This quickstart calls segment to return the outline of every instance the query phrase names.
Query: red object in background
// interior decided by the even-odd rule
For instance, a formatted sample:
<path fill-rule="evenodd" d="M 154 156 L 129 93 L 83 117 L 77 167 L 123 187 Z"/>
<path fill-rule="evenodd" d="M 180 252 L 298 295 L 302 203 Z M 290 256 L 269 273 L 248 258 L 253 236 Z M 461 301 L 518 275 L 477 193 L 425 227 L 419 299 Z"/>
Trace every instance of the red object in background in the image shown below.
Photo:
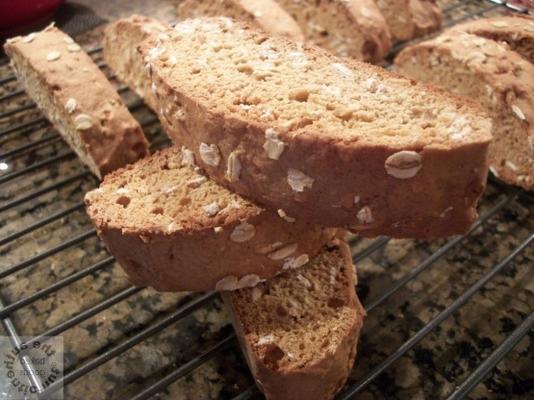
<path fill-rule="evenodd" d="M 4 38 L 16 35 L 23 34 L 44 23 L 51 18 L 55 11 L 65 0 L 0 0 L 0 36 Z"/>

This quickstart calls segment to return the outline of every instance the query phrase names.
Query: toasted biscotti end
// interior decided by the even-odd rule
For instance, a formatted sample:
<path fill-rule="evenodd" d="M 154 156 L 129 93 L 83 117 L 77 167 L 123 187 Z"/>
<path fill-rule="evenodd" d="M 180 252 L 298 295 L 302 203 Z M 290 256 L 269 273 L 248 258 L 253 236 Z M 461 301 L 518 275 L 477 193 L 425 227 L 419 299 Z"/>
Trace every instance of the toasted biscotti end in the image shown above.
<path fill-rule="evenodd" d="M 295 41 L 301 42 L 305 39 L 303 33 L 294 19 L 274 0 L 185 0 L 180 3 L 178 7 L 178 18 L 183 19 L 207 16 L 225 16 L 251 23 L 259 27 L 267 33 L 284 36 Z"/>
<path fill-rule="evenodd" d="M 435 0 L 377 0 L 376 2 L 386 21 L 393 37 L 395 41 L 405 41 L 436 31 L 440 28 L 443 17 L 440 9 Z"/>
<path fill-rule="evenodd" d="M 504 44 L 459 31 L 454 31 L 442 35 L 435 39 L 414 45 L 403 50 L 395 61 L 396 68 L 401 72 L 416 79 L 440 85 L 455 93 L 477 99 L 493 118 L 494 138 L 489 154 L 490 168 L 494 174 L 507 182 L 530 190 L 534 188 L 534 79 L 534 66 Z"/>
<path fill-rule="evenodd" d="M 390 73 L 378 67 L 348 59 L 340 59 L 314 46 L 302 46 L 281 38 L 271 38 L 245 24 L 214 18 L 202 18 L 178 23 L 174 30 L 169 29 L 169 38 L 155 47 L 145 41 L 139 47 L 141 57 L 156 54 L 146 60 L 158 98 L 166 103 L 159 116 L 173 141 L 194 151 L 199 163 L 215 181 L 271 209 L 283 208 L 292 217 L 320 225 L 348 228 L 365 236 L 383 235 L 420 238 L 441 237 L 465 232 L 476 217 L 476 203 L 484 188 L 487 174 L 487 150 L 491 137 L 491 122 L 478 104 Z M 238 159 L 242 168 L 236 179 L 229 181 L 226 176 L 228 161 Z M 171 67 L 158 53 L 179 58 L 183 61 Z"/>
<path fill-rule="evenodd" d="M 534 64 L 534 18 L 526 15 L 518 14 L 516 15 L 502 16 L 472 20 L 455 26 L 450 30 L 467 32 L 472 34 L 501 42 L 507 43 L 512 49 L 520 54 L 530 62 Z"/>
<path fill-rule="evenodd" d="M 142 286 L 150 286 L 163 291 L 194 291 L 231 290 L 254 285 L 284 270 L 299 267 L 307 263 L 332 236 L 336 230 L 322 228 L 299 221 L 295 221 L 281 210 L 274 212 L 263 210 L 211 181 L 190 167 L 195 163 L 192 153 L 175 148 L 169 148 L 106 176 L 100 187 L 88 193 L 85 198 L 88 213 L 107 247 L 123 267 L 134 284 Z"/>
<path fill-rule="evenodd" d="M 292 0 L 276 0 L 280 5 L 295 19 L 303 32 L 306 40 L 330 51 L 339 56 L 346 57 L 353 57 L 360 60 L 375 62 L 382 60 L 387 54 L 391 48 L 391 36 L 385 20 L 373 0 L 339 0 L 318 2 L 311 0 L 296 1 Z"/>
<path fill-rule="evenodd" d="M 143 99 L 147 106 L 151 108 L 156 113 L 158 109 L 157 100 L 151 88 L 151 83 L 148 77 L 149 72 L 145 70 L 144 63 L 137 50 L 137 45 L 147 39 L 152 40 L 155 42 L 166 37 L 165 32 L 169 27 L 154 19 L 140 15 L 132 15 L 132 16 L 116 21 L 108 25 L 104 31 L 102 44 L 104 61 L 114 71 L 121 81 L 125 83 Z M 128 37 L 128 41 L 118 39 L 122 37 Z M 178 62 L 174 59 L 170 59 L 169 62 Z"/>
<path fill-rule="evenodd" d="M 288 271 L 255 287 L 222 294 L 229 311 L 242 348 L 257 384 L 269 400 L 306 400 L 310 399 L 321 400 L 332 399 L 344 384 L 352 368 L 356 353 L 356 345 L 365 314 L 355 292 L 355 275 L 347 243 L 339 241 L 329 247 L 325 247 L 310 263 L 301 269 Z"/>
<path fill-rule="evenodd" d="M 51 25 L 40 32 L 32 33 L 26 36 L 9 39 L 4 46 L 17 76 L 24 86 L 26 91 L 84 163 L 100 178 L 109 172 L 134 161 L 148 154 L 148 143 L 140 125 L 129 112 L 118 94 L 94 62 L 70 36 Z"/>

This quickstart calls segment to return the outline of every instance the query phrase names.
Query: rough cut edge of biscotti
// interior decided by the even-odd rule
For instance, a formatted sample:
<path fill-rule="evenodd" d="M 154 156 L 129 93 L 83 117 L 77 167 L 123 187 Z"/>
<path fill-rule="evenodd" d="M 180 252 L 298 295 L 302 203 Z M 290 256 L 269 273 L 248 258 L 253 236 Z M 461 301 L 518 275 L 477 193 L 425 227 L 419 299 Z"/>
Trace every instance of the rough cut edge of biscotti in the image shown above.
<path fill-rule="evenodd" d="M 383 13 L 392 35 L 395 41 L 404 41 L 419 37 L 438 30 L 441 26 L 443 17 L 440 7 L 432 0 L 391 0 L 387 1 L 381 0 L 376 1 L 379 8 Z"/>
<path fill-rule="evenodd" d="M 458 30 L 450 30 L 434 39 L 419 43 L 404 49 L 394 61 L 398 70 L 415 78 L 422 79 L 422 74 L 414 71 L 410 72 L 410 64 L 419 68 L 423 66 L 416 57 L 422 57 L 428 61 L 423 65 L 430 69 L 437 68 L 446 57 L 462 66 L 464 75 L 468 72 L 479 81 L 480 86 L 491 100 L 491 106 L 500 108 L 501 115 L 494 120 L 494 140 L 490 148 L 489 156 L 490 168 L 493 174 L 508 183 L 520 186 L 528 190 L 534 189 L 534 82 L 531 78 L 534 74 L 534 65 L 527 61 L 503 42 L 498 42 Z M 515 132 L 519 137 L 519 152 L 512 148 L 513 144 L 502 143 L 499 130 L 503 126 L 516 126 Z M 432 82 L 445 87 L 447 83 L 443 80 Z M 429 70 L 429 77 L 436 78 L 436 74 Z M 502 115 L 507 115 L 512 121 L 507 121 Z M 488 110 L 488 114 L 494 114 L 493 110 Z M 431 63 L 438 63 L 433 68 Z M 480 99 L 483 104 L 488 104 Z"/>
<path fill-rule="evenodd" d="M 222 1 L 216 0 L 185 0 L 180 3 L 178 7 L 178 19 L 184 19 L 202 16 L 227 16 L 232 18 L 239 19 L 255 24 L 269 34 L 284 36 L 293 40 L 301 42 L 304 41 L 304 35 L 295 20 L 274 0 L 226 0 Z M 225 8 L 220 10 L 219 6 Z"/>
<path fill-rule="evenodd" d="M 147 39 L 154 40 L 168 36 L 165 32 L 168 28 L 168 26 L 152 18 L 140 15 L 133 15 L 127 18 L 118 20 L 106 26 L 102 41 L 103 56 L 106 63 L 115 73 L 121 81 L 140 96 L 148 107 L 155 112 L 159 111 L 158 102 L 152 87 L 148 71 L 145 70 L 144 61 L 139 55 L 136 45 Z M 119 40 L 124 37 L 128 37 L 128 41 Z"/>
<path fill-rule="evenodd" d="M 428 92 L 459 110 L 473 116 L 473 121 L 484 125 L 482 140 L 456 146 L 452 149 L 429 144 L 416 148 L 393 148 L 382 146 L 344 144 L 317 132 L 311 132 L 291 138 L 281 131 L 278 139 L 286 143 L 291 142 L 280 159 L 269 168 L 262 170 L 249 166 L 261 175 L 249 180 L 249 176 L 236 182 L 228 182 L 220 167 L 226 164 L 225 158 L 235 149 L 220 146 L 221 162 L 218 169 L 205 164 L 208 174 L 219 183 L 272 209 L 283 208 L 294 217 L 325 226 L 345 227 L 366 236 L 388 235 L 395 237 L 411 237 L 422 238 L 441 237 L 465 232 L 476 217 L 475 205 L 484 188 L 487 173 L 486 154 L 490 138 L 490 122 L 476 103 L 424 85 L 419 85 L 422 91 Z M 167 106 L 165 118 L 177 119 L 167 123 L 166 131 L 175 142 L 189 147 L 200 161 L 203 156 L 199 152 L 199 143 L 220 143 L 222 133 L 226 144 L 244 137 L 248 138 L 247 160 L 241 160 L 242 172 L 250 167 L 246 164 L 264 157 L 264 134 L 271 126 L 224 115 L 209 108 L 204 101 L 195 97 L 195 93 L 183 91 L 179 82 L 167 82 L 160 75 L 162 71 L 153 58 L 147 57 L 155 48 L 152 41 L 145 40 L 139 47 L 142 56 L 149 60 L 152 80 L 160 96 Z M 424 161 L 428 168 L 409 180 L 394 179 L 385 173 L 384 161 L 398 152 L 422 151 Z M 312 56 L 335 64 L 340 61 L 348 68 L 369 69 L 372 74 L 412 86 L 416 83 L 373 66 L 346 59 L 339 59 L 315 47 L 304 46 L 303 50 Z M 300 171 L 309 171 L 315 180 L 312 188 L 303 193 L 297 193 L 286 188 L 288 167 Z M 281 41 L 283 46 L 294 46 L 281 37 L 270 41 Z M 239 29 L 255 31 L 247 25 L 238 24 Z M 176 103 L 181 105 L 180 116 L 177 109 Z M 221 21 L 216 19 L 202 19 L 202 21 Z M 258 182 L 263 182 L 265 187 L 258 186 Z M 308 154 L 315 154 L 311 160 Z M 125 37 L 117 40 L 129 40 Z"/>
<path fill-rule="evenodd" d="M 472 20 L 456 25 L 450 31 L 461 31 L 484 37 L 501 42 L 505 42 L 509 44 L 512 49 L 520 54 L 530 62 L 534 64 L 534 17 L 520 14 L 510 16 L 502 16 Z"/>
<path fill-rule="evenodd" d="M 287 272 L 274 278 L 271 282 L 261 283 L 256 287 L 233 292 L 222 293 L 225 304 L 229 312 L 242 349 L 250 369 L 258 386 L 269 400 L 304 400 L 313 399 L 322 400 L 333 399 L 334 395 L 342 388 L 349 375 L 355 360 L 357 343 L 366 313 L 355 292 L 356 276 L 349 247 L 341 239 L 334 239 L 326 249 L 306 266 L 299 270 Z M 342 275 L 346 282 L 343 293 L 347 296 L 345 306 L 350 313 L 350 318 L 331 321 L 333 330 L 344 329 L 344 334 L 332 351 L 326 351 L 322 357 L 303 364 L 299 359 L 290 359 L 291 355 L 284 352 L 274 343 L 273 332 L 260 336 L 267 332 L 255 332 L 252 326 L 244 326 L 244 320 L 254 316 L 246 316 L 246 304 L 238 304 L 246 298 L 251 302 L 262 301 L 262 292 L 269 293 L 269 286 L 288 280 L 292 282 L 308 281 L 307 270 L 311 274 L 318 272 L 330 277 L 333 271 L 326 271 L 326 267 L 317 267 L 313 265 L 325 254 L 337 250 L 340 254 L 340 270 L 336 271 L 337 276 Z M 291 363 L 278 369 L 272 366 L 268 357 L 273 352 L 270 346 L 283 352 L 277 356 L 289 358 Z M 302 296 L 311 295 L 313 289 L 307 287 L 298 293 Z M 278 319 L 277 310 L 272 310 L 272 321 Z M 284 305 L 286 307 L 292 302 L 289 295 Z M 316 312 L 317 322 L 322 316 Z M 331 257 L 338 257 L 337 253 Z M 314 346 L 311 342 L 307 346 Z"/>
<path fill-rule="evenodd" d="M 248 286 L 252 286 L 285 270 L 299 267 L 307 263 L 335 233 L 335 229 L 328 229 L 293 220 L 282 212 L 272 212 L 260 208 L 206 179 L 203 175 L 184 163 L 190 162 L 178 148 L 168 148 L 106 176 L 99 188 L 87 193 L 85 199 L 88 215 L 96 226 L 98 234 L 126 272 L 132 282 L 139 286 L 150 286 L 162 291 L 194 291 L 233 290 Z M 169 204 L 184 204 L 183 201 L 202 201 L 203 213 L 191 205 L 186 213 L 168 215 L 169 218 L 158 220 L 156 214 L 164 216 L 165 210 L 153 196 L 158 196 Z M 214 201 L 218 204 L 227 204 L 222 208 L 211 211 Z M 194 198 L 194 190 L 201 195 Z M 179 186 L 186 191 L 180 193 Z"/>
<path fill-rule="evenodd" d="M 9 39 L 4 46 L 17 76 L 25 87 L 26 91 L 90 170 L 99 178 L 111 171 L 135 161 L 149 153 L 148 144 L 141 127 L 128 110 L 119 95 L 95 63 L 71 37 L 56 28 L 52 24 L 40 32 L 32 33 L 26 36 Z"/>
<path fill-rule="evenodd" d="M 318 3 L 314 1 L 304 0 L 298 3 L 288 0 L 288 4 L 279 0 L 281 7 L 294 17 L 304 33 L 305 39 L 311 43 L 317 42 L 307 30 L 311 29 L 315 31 L 322 29 L 326 30 L 325 40 L 332 41 L 337 36 L 340 40 L 341 44 L 349 47 L 346 51 L 342 51 L 329 44 L 316 43 L 334 54 L 343 57 L 353 57 L 359 60 L 371 62 L 379 62 L 385 58 L 392 46 L 390 31 L 384 18 L 374 0 L 340 0 Z M 322 26 L 326 21 L 319 23 L 319 19 L 332 17 L 338 20 L 333 24 Z M 350 46 L 346 39 L 356 39 L 357 45 Z M 308 7 L 318 12 L 314 13 L 309 11 Z M 319 11 L 322 6 L 326 10 Z"/>

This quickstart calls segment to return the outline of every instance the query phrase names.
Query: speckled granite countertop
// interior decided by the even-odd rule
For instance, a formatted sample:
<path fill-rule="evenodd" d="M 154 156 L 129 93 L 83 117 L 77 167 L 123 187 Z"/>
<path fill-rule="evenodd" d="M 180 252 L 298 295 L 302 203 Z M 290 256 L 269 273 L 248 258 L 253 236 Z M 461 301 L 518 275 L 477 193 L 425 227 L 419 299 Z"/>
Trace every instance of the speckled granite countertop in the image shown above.
<path fill-rule="evenodd" d="M 534 308 L 534 247 L 530 246 L 458 311 L 362 391 L 357 399 L 432 399 L 446 397 Z M 485 224 L 399 291 L 369 313 L 360 342 L 358 358 L 349 383 L 357 381 L 396 349 L 534 231 L 533 203 L 513 200 Z M 65 387 L 65 399 L 127 399 L 233 332 L 220 301 L 215 297 L 184 318 Z M 63 333 L 67 372 L 159 321 L 195 296 L 190 294 L 161 294 L 144 289 Z M 129 286 L 119 266 L 112 264 L 13 313 L 12 319 L 20 334 L 29 336 L 40 334 Z M 0 294 L 4 302 L 12 303 L 108 256 L 102 244 L 94 235 L 25 269 L 0 280 Z M 252 380 L 236 343 L 155 397 L 163 399 L 227 399 L 236 395 L 252 384 Z M 427 243 L 409 240 L 393 240 L 358 264 L 359 296 L 367 305 L 446 242 L 442 241 Z M 532 331 L 469 396 L 474 399 L 534 398 L 534 335 Z M 93 228 L 81 207 L 66 216 L 0 248 L 0 272 Z M 0 239 L 53 213 L 81 203 L 85 192 L 97 184 L 91 176 L 85 175 L 68 184 L 0 214 Z M 82 172 L 83 168 L 74 156 L 67 156 L 57 162 L 1 185 L 0 205 L 15 198 Z M 172 1 L 128 2 L 130 9 L 116 8 L 116 2 L 83 0 L 103 17 L 125 15 L 150 7 L 147 13 L 170 19 L 175 6 Z M 6 161 L 12 171 L 68 151 L 62 140 L 54 140 Z M 43 126 L 26 133 L 0 136 L 1 153 L 54 134 L 53 128 Z M 481 212 L 490 209 L 505 195 L 501 188 L 490 184 L 480 207 Z M 0 130 L 32 119 L 41 114 L 31 110 L 0 121 Z M 21 96 L 0 105 L 0 112 L 28 103 L 26 96 Z M 373 241 L 353 238 L 353 250 L 355 254 L 369 246 Z M 101 32 L 101 27 L 81 37 L 82 43 L 95 43 Z M 153 117 L 146 109 L 138 106 L 133 114 L 142 122 Z M 163 138 L 156 123 L 145 128 L 151 138 Z M 0 96 L 19 86 L 15 82 L 0 86 Z M 124 94 L 128 104 L 138 104 L 138 100 L 129 94 Z M 8 75 L 7 66 L 0 66 L 0 76 Z M 457 11 L 462 12 L 466 6 L 459 6 Z"/>

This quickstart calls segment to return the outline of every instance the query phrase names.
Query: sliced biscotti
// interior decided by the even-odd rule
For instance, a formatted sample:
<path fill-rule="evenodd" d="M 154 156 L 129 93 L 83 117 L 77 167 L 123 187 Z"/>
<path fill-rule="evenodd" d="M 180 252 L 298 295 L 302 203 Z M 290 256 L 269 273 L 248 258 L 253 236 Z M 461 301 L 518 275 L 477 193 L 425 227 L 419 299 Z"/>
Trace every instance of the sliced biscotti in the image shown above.
<path fill-rule="evenodd" d="M 501 42 L 506 42 L 512 49 L 520 54 L 530 62 L 534 64 L 534 18 L 529 16 L 519 14 L 514 16 L 503 16 L 474 20 L 469 21 L 455 26 L 452 30 L 466 32 Z"/>
<path fill-rule="evenodd" d="M 356 346 L 365 313 L 355 293 L 355 275 L 348 247 L 343 241 L 326 248 L 306 266 L 297 270 L 291 270 L 255 287 L 222 294 L 225 302 L 231 312 L 233 323 L 248 363 L 258 386 L 264 393 L 267 399 L 282 400 L 321 400 L 332 399 L 344 384 L 352 368 L 356 353 Z"/>
<path fill-rule="evenodd" d="M 17 76 L 23 84 L 27 92 L 67 142 L 92 172 L 100 178 L 107 173 L 134 161 L 148 154 L 148 144 L 139 124 L 128 111 L 118 94 L 98 67 L 73 39 L 52 25 L 40 32 L 8 40 L 4 46 Z"/>
<path fill-rule="evenodd" d="M 284 214 L 263 210 L 211 181 L 191 167 L 194 163 L 193 153 L 175 148 L 169 148 L 108 175 L 99 187 L 85 195 L 87 211 L 104 243 L 123 267 L 134 285 L 150 286 L 163 291 L 193 291 L 230 290 L 254 285 L 282 271 L 305 265 L 335 233 L 333 229 L 324 229 L 291 219 Z"/>
<path fill-rule="evenodd" d="M 393 39 L 397 41 L 404 41 L 430 33 L 439 30 L 443 17 L 440 9 L 435 0 L 376 0 L 377 5 L 384 17 L 390 30 Z"/>
<path fill-rule="evenodd" d="M 270 38 L 247 25 L 218 18 L 186 20 L 167 32 L 170 38 L 157 42 L 145 41 L 138 47 L 150 70 L 153 86 L 163 107 L 160 116 L 168 133 L 175 142 L 194 151 L 198 162 L 214 180 L 271 209 L 282 209 L 291 217 L 325 226 L 346 227 L 367 236 L 382 235 L 423 238 L 449 235 L 465 231 L 476 216 L 475 205 L 484 187 L 487 172 L 486 153 L 490 138 L 490 121 L 476 103 L 421 85 L 368 64 L 337 58 L 319 48 L 299 45 L 282 38 Z M 179 63 L 168 62 L 172 58 L 180 59 Z M 127 36 L 116 39 L 129 41 Z"/>
<path fill-rule="evenodd" d="M 417 44 L 403 50 L 395 61 L 396 67 L 399 71 L 413 78 L 443 86 L 454 93 L 474 98 L 483 104 L 493 118 L 494 140 L 490 147 L 490 169 L 499 177 L 505 181 L 529 189 L 534 189 L 534 66 L 508 47 L 495 41 L 462 32 L 450 32 L 432 40 Z"/>
<path fill-rule="evenodd" d="M 180 3 L 178 7 L 178 19 L 184 19 L 205 16 L 225 16 L 240 20 L 246 21 L 259 27 L 269 34 L 281 35 L 297 41 L 304 41 L 304 35 L 295 20 L 274 0 L 185 0 Z"/>
<path fill-rule="evenodd" d="M 376 62 L 382 60 L 391 48 L 391 36 L 383 16 L 373 0 L 332 0 L 328 1 L 302 0 L 298 1 L 290 0 L 276 0 L 297 22 L 304 34 L 307 41 L 324 48 L 339 56 L 348 57 L 353 57 L 360 60 Z"/>
<path fill-rule="evenodd" d="M 154 112 L 157 112 L 159 108 L 155 94 L 151 86 L 151 82 L 149 78 L 149 71 L 145 69 L 145 64 L 137 49 L 137 45 L 146 40 L 156 41 L 169 36 L 164 32 L 169 29 L 166 25 L 154 19 L 139 15 L 131 15 L 133 16 L 115 22 L 108 25 L 104 31 L 102 43 L 103 52 L 103 56 L 106 63 L 115 73 L 121 81 L 127 84 L 131 90 L 135 91 Z M 176 59 L 170 58 L 169 63 L 177 63 Z M 123 39 L 128 37 L 128 41 Z"/>

